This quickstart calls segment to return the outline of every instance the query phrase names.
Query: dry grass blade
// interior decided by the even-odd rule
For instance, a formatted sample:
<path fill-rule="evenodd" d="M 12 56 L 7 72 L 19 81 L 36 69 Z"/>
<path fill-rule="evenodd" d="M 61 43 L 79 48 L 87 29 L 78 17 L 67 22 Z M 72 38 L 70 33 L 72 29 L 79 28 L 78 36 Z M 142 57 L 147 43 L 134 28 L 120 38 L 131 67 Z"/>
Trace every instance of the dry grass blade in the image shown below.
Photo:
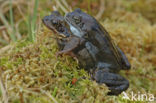
<path fill-rule="evenodd" d="M 6 29 L 6 27 L 4 26 L 0 26 L 0 30 Z"/>
<path fill-rule="evenodd" d="M 61 4 L 59 0 L 55 0 L 55 1 L 58 6 L 58 7 L 62 9 L 64 13 L 68 13 L 68 10 Z"/>
<path fill-rule="evenodd" d="M 9 44 L 9 40 L 10 40 L 5 30 L 3 30 L 2 33 L 2 37 L 5 42 L 5 44 Z"/>
<path fill-rule="evenodd" d="M 105 9 L 105 1 L 104 0 L 100 0 L 100 9 L 98 13 L 95 17 L 96 19 L 100 19 L 101 18 L 103 13 Z"/>
<path fill-rule="evenodd" d="M 8 45 L 0 49 L 0 54 L 4 53 L 5 52 L 11 48 L 13 46 L 10 45 Z"/>
<path fill-rule="evenodd" d="M 72 10 L 71 6 L 69 6 L 66 0 L 61 0 L 62 2 L 66 7 L 67 8 L 68 8 L 71 13 Z"/>
<path fill-rule="evenodd" d="M 18 31 L 19 31 L 19 25 L 24 19 L 23 17 L 22 19 L 18 19 L 20 20 L 15 24 L 16 31 Z M 18 32 L 16 34 L 16 36 L 18 40 L 22 39 L 22 37 L 20 33 Z"/>
<path fill-rule="evenodd" d="M 4 16 L 1 9 L 0 10 L 0 18 L 4 25 L 9 29 L 11 29 L 11 28 L 8 22 Z"/>
<path fill-rule="evenodd" d="M 0 67 L 0 85 L 2 93 L 4 103 L 8 103 L 8 97 L 6 89 L 2 79 L 2 71 Z"/>
<path fill-rule="evenodd" d="M 8 32 L 11 39 L 11 40 L 15 42 L 17 38 L 16 39 L 15 33 L 16 35 L 15 24 L 14 20 L 13 7 L 12 0 L 10 0 L 9 7 L 9 13 L 10 23 L 12 30 L 11 28 L 11 33 L 9 30 Z"/>

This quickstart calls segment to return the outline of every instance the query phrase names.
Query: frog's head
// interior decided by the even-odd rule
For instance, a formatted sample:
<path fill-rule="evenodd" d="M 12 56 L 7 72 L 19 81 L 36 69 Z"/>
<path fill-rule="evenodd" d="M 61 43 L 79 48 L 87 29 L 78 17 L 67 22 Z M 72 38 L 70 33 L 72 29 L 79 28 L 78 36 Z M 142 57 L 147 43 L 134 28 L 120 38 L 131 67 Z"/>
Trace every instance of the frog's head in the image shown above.
<path fill-rule="evenodd" d="M 75 35 L 79 37 L 84 37 L 87 32 L 91 30 L 92 30 L 92 29 L 95 25 L 95 19 L 91 16 L 85 13 L 79 9 L 78 9 L 74 10 L 75 11 L 69 13 L 65 15 L 65 21 L 69 24 L 71 32 Z"/>
<path fill-rule="evenodd" d="M 58 11 L 54 11 L 54 12 L 51 13 L 53 14 L 44 17 L 42 20 L 45 26 L 49 28 L 51 30 L 57 32 L 57 36 L 60 37 L 69 37 L 70 35 L 70 33 L 67 27 L 68 27 L 67 24 L 64 19 L 60 14 Z"/>

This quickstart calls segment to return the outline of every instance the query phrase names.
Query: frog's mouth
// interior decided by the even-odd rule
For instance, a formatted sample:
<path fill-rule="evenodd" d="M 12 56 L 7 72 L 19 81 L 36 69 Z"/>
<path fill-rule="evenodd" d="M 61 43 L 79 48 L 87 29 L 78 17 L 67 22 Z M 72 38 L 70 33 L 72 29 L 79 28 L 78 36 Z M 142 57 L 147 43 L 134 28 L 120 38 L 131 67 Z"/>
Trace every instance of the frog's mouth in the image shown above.
<path fill-rule="evenodd" d="M 60 38 L 65 38 L 70 37 L 66 35 L 65 31 L 62 32 L 57 29 L 54 30 L 58 33 L 57 34 L 56 37 L 62 39 Z"/>
<path fill-rule="evenodd" d="M 74 35 L 80 37 L 82 37 L 84 34 L 82 30 L 79 28 L 81 27 L 79 27 L 76 25 L 75 25 L 74 21 L 69 19 L 67 16 L 67 13 L 64 18 L 65 18 L 65 20 L 68 24 L 70 27 L 70 29 L 73 34 Z"/>

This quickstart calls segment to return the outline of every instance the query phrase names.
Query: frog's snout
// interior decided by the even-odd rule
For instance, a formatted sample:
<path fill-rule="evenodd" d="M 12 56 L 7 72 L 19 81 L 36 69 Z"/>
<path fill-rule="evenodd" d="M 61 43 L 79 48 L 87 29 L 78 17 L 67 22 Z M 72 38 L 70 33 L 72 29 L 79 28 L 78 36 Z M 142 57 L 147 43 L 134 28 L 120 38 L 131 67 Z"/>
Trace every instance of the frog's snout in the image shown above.
<path fill-rule="evenodd" d="M 44 23 L 49 20 L 48 17 L 49 16 L 45 16 L 42 20 L 43 24 Z"/>

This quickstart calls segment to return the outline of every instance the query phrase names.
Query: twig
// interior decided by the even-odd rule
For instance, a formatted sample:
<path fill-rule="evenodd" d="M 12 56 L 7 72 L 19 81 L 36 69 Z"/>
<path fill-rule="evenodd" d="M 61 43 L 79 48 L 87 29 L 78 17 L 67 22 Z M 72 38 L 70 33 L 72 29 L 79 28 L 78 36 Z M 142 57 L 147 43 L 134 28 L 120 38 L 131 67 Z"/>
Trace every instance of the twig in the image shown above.
<path fill-rule="evenodd" d="M 8 103 L 8 97 L 7 92 L 2 79 L 2 71 L 0 67 L 0 85 L 2 92 L 3 99 L 4 103 Z"/>
<path fill-rule="evenodd" d="M 95 17 L 96 19 L 100 19 L 101 18 L 103 13 L 105 9 L 105 5 L 104 0 L 100 0 L 100 5 L 101 3 L 100 8 L 100 9 L 98 13 Z"/>

